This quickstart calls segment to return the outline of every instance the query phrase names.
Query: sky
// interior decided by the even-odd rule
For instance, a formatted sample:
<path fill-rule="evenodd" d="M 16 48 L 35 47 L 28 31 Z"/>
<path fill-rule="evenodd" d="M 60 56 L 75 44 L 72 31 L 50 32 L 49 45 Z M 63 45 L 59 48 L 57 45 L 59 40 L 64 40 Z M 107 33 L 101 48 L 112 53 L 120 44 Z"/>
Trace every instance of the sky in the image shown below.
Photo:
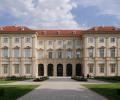
<path fill-rule="evenodd" d="M 26 26 L 33 29 L 86 29 L 91 28 L 95 26 L 111 26 L 120 27 L 120 0 L 0 0 L 0 26 L 13 25 L 15 25 Z"/>

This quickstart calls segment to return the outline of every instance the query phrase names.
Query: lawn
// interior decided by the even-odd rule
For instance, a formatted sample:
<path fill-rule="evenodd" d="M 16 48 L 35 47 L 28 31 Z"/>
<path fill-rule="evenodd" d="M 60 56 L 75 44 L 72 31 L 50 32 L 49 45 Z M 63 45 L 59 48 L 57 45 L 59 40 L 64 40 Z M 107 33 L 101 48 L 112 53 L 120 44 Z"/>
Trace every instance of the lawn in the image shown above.
<path fill-rule="evenodd" d="M 38 86 L 39 85 L 13 85 L 15 86 L 11 85 L 0 85 L 0 89 L 4 89 L 4 95 L 2 96 L 0 96 L 0 100 L 15 100 L 19 97 L 24 95 L 32 90 Z M 0 93 L 0 95 L 1 95 L 1 94 Z"/>
<path fill-rule="evenodd" d="M 4 80 L 0 80 L 0 84 L 8 84 L 6 83 L 16 82 L 12 80 L 11 81 L 9 80 L 10 81 Z"/>
<path fill-rule="evenodd" d="M 90 89 L 91 90 L 92 90 L 98 93 L 99 94 L 103 95 L 104 96 L 110 100 L 120 100 L 120 93 L 118 96 L 117 91 L 116 89 L 120 89 L 120 84 L 85 84 L 82 86 L 84 86 Z"/>

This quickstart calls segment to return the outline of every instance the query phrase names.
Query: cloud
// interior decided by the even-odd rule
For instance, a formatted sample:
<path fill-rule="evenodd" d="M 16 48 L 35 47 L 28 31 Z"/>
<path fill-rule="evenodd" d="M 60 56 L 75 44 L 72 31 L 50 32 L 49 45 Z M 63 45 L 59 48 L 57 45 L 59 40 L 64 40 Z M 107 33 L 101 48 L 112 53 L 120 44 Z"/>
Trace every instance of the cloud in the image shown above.
<path fill-rule="evenodd" d="M 1 0 L 0 3 L 0 22 L 2 19 L 2 21 L 7 19 L 7 21 L 13 21 L 13 24 L 17 24 L 22 23 L 20 24 L 26 25 L 33 28 L 46 29 L 74 29 L 82 27 L 74 20 L 74 16 L 71 12 L 71 10 L 77 5 L 73 2 L 69 2 L 72 0 Z M 15 19 L 10 20 L 9 17 L 9 16 L 13 16 L 11 17 Z M 20 20 L 21 22 L 17 21 Z M 8 17 L 5 17 L 6 16 Z"/>
<path fill-rule="evenodd" d="M 82 29 L 87 27 L 87 22 L 78 22 L 80 21 L 79 19 L 82 15 L 83 14 L 79 14 L 79 16 L 76 16 L 76 14 L 72 13 L 73 8 L 74 9 L 78 9 L 79 11 L 79 6 L 82 6 L 84 11 L 84 8 L 89 8 L 95 7 L 97 8 L 99 12 L 95 12 L 100 16 L 115 16 L 117 19 L 117 23 L 118 21 L 120 24 L 120 15 L 119 11 L 120 1 L 118 0 L 0 0 L 0 19 L 1 25 L 6 25 L 10 24 L 10 25 L 14 24 L 18 24 L 27 26 L 32 28 L 43 29 L 78 29 L 82 28 Z M 116 21 L 113 20 L 113 24 L 115 21 L 115 24 L 118 25 L 118 23 L 116 24 Z M 76 17 L 78 17 L 78 20 L 75 20 Z M 80 12 L 75 12 L 78 13 Z M 88 20 L 90 19 L 89 17 Z"/>

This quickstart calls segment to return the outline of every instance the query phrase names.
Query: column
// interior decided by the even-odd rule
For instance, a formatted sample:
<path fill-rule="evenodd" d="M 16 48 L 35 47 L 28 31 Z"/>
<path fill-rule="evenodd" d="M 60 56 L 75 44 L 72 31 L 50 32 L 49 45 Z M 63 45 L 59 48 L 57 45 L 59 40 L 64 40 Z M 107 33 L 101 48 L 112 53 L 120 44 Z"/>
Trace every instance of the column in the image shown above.
<path fill-rule="evenodd" d="M 63 76 L 66 76 L 66 64 L 63 64 Z"/>
<path fill-rule="evenodd" d="M 12 48 L 12 37 L 9 37 L 9 45 L 8 50 L 9 54 L 8 52 L 9 56 L 9 76 L 12 76 L 13 74 L 13 67 L 14 67 L 12 63 L 13 61 Z"/>
<path fill-rule="evenodd" d="M 44 76 L 48 76 L 47 73 L 47 66 L 48 65 L 44 64 Z"/>
<path fill-rule="evenodd" d="M 95 41 L 95 50 L 94 63 L 94 76 L 97 76 L 98 71 L 97 68 L 98 54 L 98 41 L 96 36 Z"/>
<path fill-rule="evenodd" d="M 87 55 L 87 51 L 88 53 L 87 48 L 87 37 L 83 37 L 83 72 L 84 76 L 87 76 L 88 73 L 87 68 L 88 70 L 87 62 L 88 58 L 86 61 Z"/>
<path fill-rule="evenodd" d="M 73 63 L 72 66 L 72 76 L 75 76 L 76 74 L 76 64 Z"/>
<path fill-rule="evenodd" d="M 2 76 L 2 48 L 1 39 L 1 35 L 0 37 L 0 76 Z"/>
<path fill-rule="evenodd" d="M 120 37 L 118 37 L 117 40 L 117 61 L 116 68 L 117 66 L 116 71 L 116 75 L 119 76 L 120 76 L 120 48 L 119 50 L 120 46 Z"/>
<path fill-rule="evenodd" d="M 53 71 L 53 76 L 57 76 L 57 64 L 54 64 L 53 67 L 54 68 Z"/>
<path fill-rule="evenodd" d="M 21 37 L 21 57 L 20 61 L 21 59 L 20 66 L 20 76 L 24 76 L 25 75 L 25 71 L 24 60 L 24 37 Z"/>
<path fill-rule="evenodd" d="M 108 50 L 109 46 L 109 38 L 107 36 L 106 41 L 106 52 L 104 53 L 106 53 L 105 66 L 105 76 L 109 76 L 109 66 L 110 68 L 109 63 L 109 48 Z"/>
<path fill-rule="evenodd" d="M 32 38 L 32 75 L 33 77 L 37 77 L 38 76 L 38 72 L 37 67 L 38 67 L 36 59 L 36 40 L 34 35 Z"/>

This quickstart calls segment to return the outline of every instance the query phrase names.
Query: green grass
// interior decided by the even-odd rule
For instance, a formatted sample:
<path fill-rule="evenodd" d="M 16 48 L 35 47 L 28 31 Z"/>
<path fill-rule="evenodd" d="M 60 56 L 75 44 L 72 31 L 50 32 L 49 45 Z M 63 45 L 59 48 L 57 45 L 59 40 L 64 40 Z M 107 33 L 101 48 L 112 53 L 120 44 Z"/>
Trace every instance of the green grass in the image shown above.
<path fill-rule="evenodd" d="M 4 80 L 0 80 L 0 84 L 5 84 L 13 82 L 17 82 L 12 80 L 11 81 L 9 80 L 10 81 Z"/>
<path fill-rule="evenodd" d="M 13 85 L 15 86 L 11 85 L 0 85 L 0 90 L 1 88 L 4 89 L 4 96 L 2 96 L 1 95 L 0 100 L 15 100 L 19 97 L 24 95 L 32 90 L 38 86 L 39 85 Z"/>
<path fill-rule="evenodd" d="M 84 84 L 86 85 L 82 85 L 90 89 L 91 90 L 92 90 L 98 93 L 99 94 L 103 95 L 104 96 L 110 100 L 120 100 L 120 95 L 117 94 L 117 90 L 115 89 L 120 89 L 120 84 Z"/>

